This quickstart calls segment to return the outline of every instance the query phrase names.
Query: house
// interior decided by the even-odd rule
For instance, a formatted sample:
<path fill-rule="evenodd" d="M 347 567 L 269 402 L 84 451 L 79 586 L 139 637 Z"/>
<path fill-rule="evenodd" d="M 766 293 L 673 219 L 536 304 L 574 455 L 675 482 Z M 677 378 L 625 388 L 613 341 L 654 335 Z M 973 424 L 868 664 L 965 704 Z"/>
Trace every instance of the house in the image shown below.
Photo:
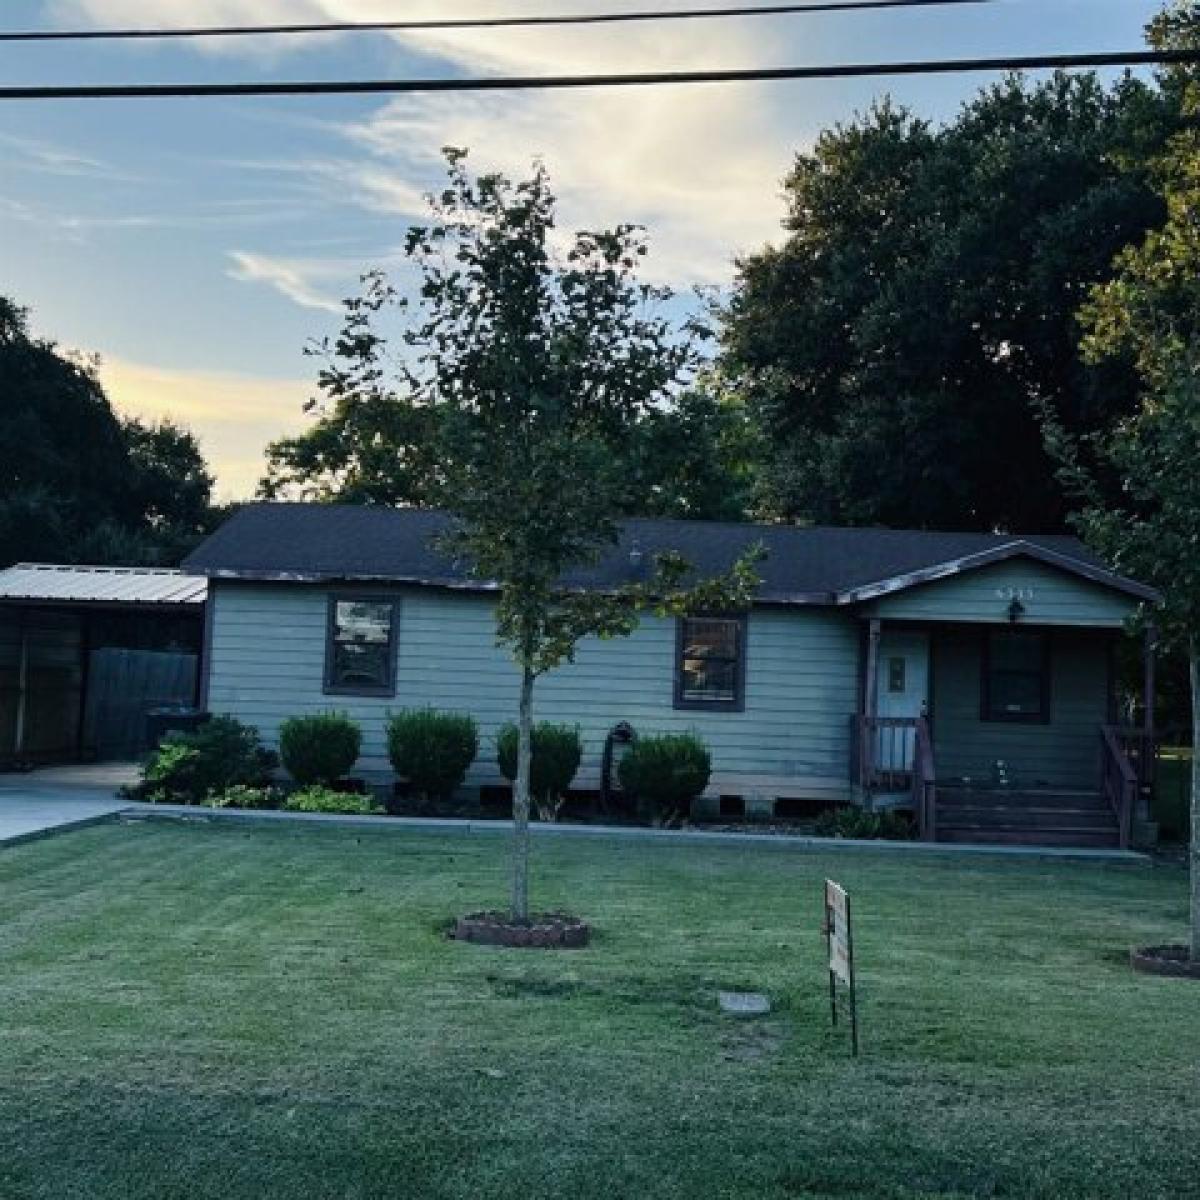
<path fill-rule="evenodd" d="M 639 731 L 696 730 L 711 747 L 714 771 L 702 808 L 762 815 L 810 802 L 912 805 L 925 837 L 1125 845 L 1138 815 L 1142 731 L 1117 729 L 1114 651 L 1133 613 L 1156 598 L 1148 587 L 1111 573 L 1072 538 L 629 520 L 614 551 L 565 583 L 602 589 L 644 576 L 656 551 L 677 550 L 704 575 L 726 569 L 749 545 L 760 541 L 768 553 L 750 612 L 645 620 L 630 639 L 586 641 L 574 661 L 538 682 L 537 717 L 579 724 L 586 748 L 579 786 L 598 787 L 605 736 L 620 721 Z M 270 740 L 288 715 L 337 708 L 362 723 L 362 774 L 388 776 L 384 731 L 389 710 L 426 705 L 473 713 L 485 743 L 467 783 L 474 788 L 501 783 L 489 739 L 516 712 L 517 676 L 506 651 L 495 646 L 492 589 L 437 552 L 433 539 L 448 521 L 439 513 L 344 506 L 264 504 L 245 507 L 188 557 L 183 569 L 208 578 L 209 598 L 203 693 L 208 708 L 251 722 Z"/>
<path fill-rule="evenodd" d="M 133 758 L 145 748 L 147 710 L 157 706 L 194 704 L 198 696 L 206 582 L 175 570 L 24 563 L 0 571 L 0 765 Z"/>

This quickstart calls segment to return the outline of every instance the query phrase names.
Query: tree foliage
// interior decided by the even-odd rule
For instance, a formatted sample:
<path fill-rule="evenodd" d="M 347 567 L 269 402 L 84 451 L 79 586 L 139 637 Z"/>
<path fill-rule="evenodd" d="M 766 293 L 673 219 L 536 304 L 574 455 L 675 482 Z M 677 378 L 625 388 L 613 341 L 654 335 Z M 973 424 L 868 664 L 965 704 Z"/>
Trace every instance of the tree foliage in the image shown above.
<path fill-rule="evenodd" d="M 211 526 L 211 479 L 194 435 L 170 422 L 152 424 L 116 415 L 91 364 L 63 354 L 53 343 L 30 335 L 27 313 L 5 297 L 0 299 L 0 565 L 21 559 L 136 563 L 175 561 Z"/>
<path fill-rule="evenodd" d="M 575 233 L 556 251 L 555 199 L 543 167 L 516 184 L 495 173 L 472 178 L 460 151 L 447 150 L 447 185 L 432 201 L 432 221 L 411 229 L 405 246 L 421 277 L 420 293 L 408 312 L 400 386 L 413 403 L 435 414 L 438 503 L 456 518 L 442 548 L 496 588 L 496 635 L 515 658 L 520 678 L 512 896 L 514 918 L 528 917 L 528 833 L 534 684 L 537 677 L 572 659 L 582 638 L 632 633 L 642 612 L 745 606 L 756 581 L 752 558 L 735 563 L 723 578 L 696 581 L 678 556 L 663 556 L 650 579 L 633 581 L 603 593 L 569 586 L 570 572 L 595 564 L 617 542 L 618 522 L 636 485 L 627 468 L 626 449 L 638 423 L 663 406 L 695 374 L 695 325 L 677 326 L 663 311 L 670 294 L 636 279 L 645 240 L 635 226 Z"/>
<path fill-rule="evenodd" d="M 1162 207 L 1143 164 L 1170 127 L 1167 107 L 1156 89 L 1128 78 L 1106 90 L 1093 75 L 1060 75 L 1038 84 L 1014 76 L 983 92 L 941 129 L 887 103 L 823 134 L 810 154 L 800 155 L 787 181 L 787 241 L 743 261 L 723 329 L 724 364 L 744 396 L 767 448 L 758 501 L 765 514 L 827 522 L 1018 530 L 1059 526 L 1067 512 L 1032 402 L 1042 401 L 1072 432 L 1092 431 L 1131 409 L 1137 388 L 1127 360 L 1085 363 L 1079 354 L 1076 312 L 1090 285 L 1110 277 L 1116 251 L 1162 219 Z"/>
<path fill-rule="evenodd" d="M 1164 73 L 1163 92 L 1177 107 L 1180 126 L 1155 161 L 1153 175 L 1165 203 L 1167 221 L 1118 256 L 1115 277 L 1094 289 L 1084 315 L 1084 350 L 1090 361 L 1128 360 L 1135 364 L 1142 392 L 1136 410 L 1113 427 L 1081 441 L 1046 413 L 1047 441 L 1063 466 L 1063 477 L 1081 501 L 1074 521 L 1084 535 L 1116 568 L 1154 585 L 1163 597 L 1151 615 L 1166 646 L 1185 649 L 1191 659 L 1193 738 L 1200 745 L 1200 502 L 1200 180 L 1200 77 L 1194 67 L 1175 67 Z M 1149 40 L 1160 49 L 1200 48 L 1200 5 L 1176 5 L 1151 23 Z M 1192 785 L 1192 958 L 1200 960 L 1200 759 L 1194 758 Z M 1097 483 L 1097 467 L 1119 481 L 1115 496 Z"/>
<path fill-rule="evenodd" d="M 444 486 L 436 454 L 436 413 L 429 403 L 400 375 L 381 324 L 398 297 L 382 272 L 366 273 L 361 294 L 346 300 L 343 327 L 336 337 L 311 344 L 306 351 L 322 359 L 317 395 L 305 408 L 316 419 L 304 433 L 272 443 L 267 450 L 267 472 L 258 489 L 262 498 L 393 505 L 424 508 L 438 505 Z M 623 469 L 626 487 L 613 499 L 615 515 L 663 516 L 699 519 L 740 519 L 747 513 L 756 446 L 744 407 L 711 377 L 681 394 L 663 394 L 658 404 L 638 413 L 628 425 Z"/>

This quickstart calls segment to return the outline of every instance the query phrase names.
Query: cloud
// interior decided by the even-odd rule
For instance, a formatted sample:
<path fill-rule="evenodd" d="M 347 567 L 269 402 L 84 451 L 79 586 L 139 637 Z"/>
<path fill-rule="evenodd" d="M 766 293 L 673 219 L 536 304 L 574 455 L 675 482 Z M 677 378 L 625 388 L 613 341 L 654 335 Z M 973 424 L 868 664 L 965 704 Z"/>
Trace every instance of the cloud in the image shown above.
<path fill-rule="evenodd" d="M 308 422 L 301 409 L 313 390 L 311 382 L 300 379 L 264 378 L 226 372 L 164 368 L 117 358 L 102 360 L 99 373 L 110 398 L 119 412 L 155 421 L 168 416 L 194 430 L 217 477 L 219 497 L 224 500 L 249 498 L 263 473 L 263 450 L 268 442 L 304 429 Z"/>
<path fill-rule="evenodd" d="M 300 167 L 323 188 L 368 211 L 410 217 L 423 215 L 422 194 L 440 181 L 439 150 L 446 143 L 469 147 L 475 167 L 522 175 L 536 155 L 545 161 L 559 190 L 563 226 L 593 228 L 630 220 L 648 226 L 651 246 L 648 273 L 656 280 L 680 284 L 725 282 L 735 253 L 758 247 L 776 232 L 782 210 L 778 187 L 796 140 L 807 134 L 789 104 L 790 90 L 761 84 L 730 87 L 693 86 L 493 95 L 409 96 L 384 103 L 366 117 L 334 126 L 354 153 L 309 160 Z M 399 33 L 390 40 L 401 52 L 396 75 L 465 74 L 535 75 L 681 67 L 685 65 L 744 66 L 795 59 L 797 46 L 771 19 L 748 22 L 710 21 L 657 25 Z M 58 11 L 103 24 L 183 22 L 181 11 L 165 16 L 152 0 L 69 0 Z M 297 0 L 288 6 L 286 20 L 371 20 L 396 15 L 395 5 L 377 0 Z M 201 52 L 233 56 L 302 54 L 310 48 L 307 38 L 204 41 Z M 222 0 L 206 7 L 205 22 L 279 20 L 279 6 L 267 0 Z M 415 20 L 445 14 L 443 0 L 410 0 L 402 14 Z M 494 0 L 458 0 L 455 15 L 494 14 Z M 555 8 L 563 12 L 591 7 L 585 0 L 572 0 Z M 815 33 L 802 46 L 806 56 L 821 50 Z M 663 7 L 687 7 L 689 0 L 663 0 Z M 338 51 L 363 44 L 342 38 Z"/>
<path fill-rule="evenodd" d="M 244 251 L 235 251 L 229 254 L 235 265 L 228 271 L 230 277 L 244 282 L 265 283 L 301 307 L 335 313 L 341 313 L 341 306 L 336 299 L 321 290 L 313 278 L 330 275 L 330 264 L 338 260 L 287 260 Z"/>

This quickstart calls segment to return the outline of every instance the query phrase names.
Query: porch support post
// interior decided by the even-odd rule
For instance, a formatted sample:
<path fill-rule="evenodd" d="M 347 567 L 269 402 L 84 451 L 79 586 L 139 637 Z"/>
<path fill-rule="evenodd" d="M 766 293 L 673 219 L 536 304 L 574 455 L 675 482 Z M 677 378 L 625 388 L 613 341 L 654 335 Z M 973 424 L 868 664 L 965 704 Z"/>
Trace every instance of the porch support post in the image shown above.
<path fill-rule="evenodd" d="M 1137 812 L 1135 816 L 1138 821 L 1149 823 L 1152 817 L 1150 804 L 1153 790 L 1156 761 L 1155 722 L 1157 627 L 1152 623 L 1147 623 L 1143 637 L 1143 741 L 1140 759 L 1141 774 Z"/>
<path fill-rule="evenodd" d="M 872 617 L 869 621 L 867 647 L 863 686 L 863 714 L 869 720 L 877 715 L 877 680 L 880 638 L 881 634 L 881 619 Z M 869 809 L 873 807 L 873 799 L 871 787 L 874 775 L 874 761 L 876 749 L 876 737 L 868 728 L 861 739 L 861 775 L 860 779 L 865 807 Z"/>
<path fill-rule="evenodd" d="M 870 618 L 864 684 L 864 714 L 871 719 L 877 714 L 877 683 L 879 649 L 881 634 L 881 620 L 877 618 Z"/>

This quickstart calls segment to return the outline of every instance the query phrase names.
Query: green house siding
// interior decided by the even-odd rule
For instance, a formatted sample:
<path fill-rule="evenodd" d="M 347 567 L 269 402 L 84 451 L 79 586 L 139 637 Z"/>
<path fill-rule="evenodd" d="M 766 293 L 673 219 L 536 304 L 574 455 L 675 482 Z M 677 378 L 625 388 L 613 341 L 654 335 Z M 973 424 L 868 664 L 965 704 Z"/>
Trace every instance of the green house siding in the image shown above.
<path fill-rule="evenodd" d="M 904 590 L 873 602 L 862 610 L 886 619 L 961 622 L 1005 623 L 1011 602 L 1016 597 L 1024 608 L 1023 623 L 1039 625 L 1121 628 L 1139 604 L 1135 598 L 1032 559 L 1017 558 Z"/>
<path fill-rule="evenodd" d="M 1059 629 L 1050 632 L 1050 721 L 1045 724 L 1015 724 L 981 721 L 981 676 L 985 630 L 964 627 L 933 630 L 933 734 L 938 778 L 948 782 L 966 777 L 985 784 L 991 781 L 995 762 L 1002 759 L 1015 786 L 1093 789 L 1098 786 L 1100 725 L 1107 721 L 1111 634 Z"/>
<path fill-rule="evenodd" d="M 697 730 L 712 751 L 714 776 L 709 792 L 848 799 L 849 730 L 857 699 L 858 627 L 852 615 L 831 609 L 756 609 L 748 620 L 745 709 L 739 712 L 678 711 L 674 706 L 675 622 L 648 618 L 629 639 L 587 640 L 575 660 L 538 681 L 535 718 L 579 724 L 586 750 L 577 786 L 597 787 L 603 740 L 614 723 L 628 720 L 638 732 Z M 328 587 L 292 584 L 221 583 L 214 585 L 209 708 L 254 723 L 268 741 L 275 741 L 281 721 L 289 715 L 338 708 L 361 723 L 365 739 L 358 772 L 380 777 L 388 776 L 384 730 L 389 710 L 425 705 L 470 712 L 479 721 L 482 746 L 467 784 L 484 785 L 501 781 L 493 759 L 496 728 L 517 714 L 517 676 L 507 653 L 495 646 L 491 601 L 477 594 L 421 588 L 365 588 L 372 594 L 394 594 L 399 600 L 395 697 L 381 698 L 323 694 Z"/>

